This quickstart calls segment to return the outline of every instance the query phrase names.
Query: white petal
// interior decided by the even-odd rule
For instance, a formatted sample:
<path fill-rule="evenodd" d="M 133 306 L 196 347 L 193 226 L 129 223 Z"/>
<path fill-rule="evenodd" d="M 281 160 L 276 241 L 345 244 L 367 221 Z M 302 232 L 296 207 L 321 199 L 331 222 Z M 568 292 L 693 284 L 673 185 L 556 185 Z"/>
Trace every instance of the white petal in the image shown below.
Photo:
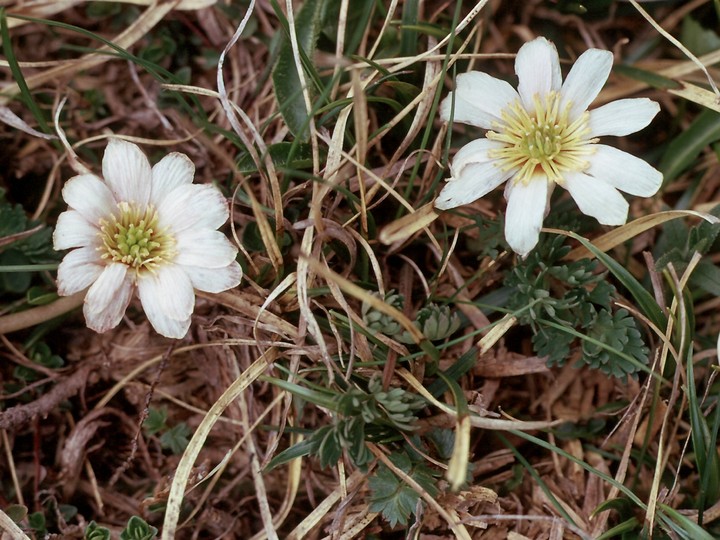
<path fill-rule="evenodd" d="M 506 146 L 504 143 L 484 138 L 480 138 L 472 141 L 461 148 L 455 155 L 452 160 L 451 165 L 452 176 L 457 177 L 461 174 L 464 167 L 469 164 L 474 163 L 481 163 L 493 160 L 488 154 L 488 151 Z"/>
<path fill-rule="evenodd" d="M 145 272 L 138 277 L 138 286 L 141 291 L 143 287 L 150 287 L 154 288 L 159 299 L 162 312 L 170 318 L 176 320 L 187 320 L 191 315 L 194 308 L 195 298 L 191 281 L 184 268 L 174 264 L 166 264 L 157 269 L 154 273 Z"/>
<path fill-rule="evenodd" d="M 195 170 L 194 163 L 184 154 L 175 152 L 167 155 L 152 167 L 152 182 L 151 187 L 150 202 L 157 207 L 161 202 L 165 196 L 179 186 L 192 183 Z"/>
<path fill-rule="evenodd" d="M 58 268 L 57 278 L 58 290 L 58 294 L 62 296 L 71 295 L 88 287 L 98 278 L 104 269 L 104 265 L 98 254 L 97 250 L 93 247 L 85 247 L 70 251 L 63 259 Z"/>
<path fill-rule="evenodd" d="M 615 187 L 600 179 L 591 177 L 582 173 L 567 173 L 564 178 L 562 185 L 568 190 L 582 212 L 587 215 L 596 218 L 602 225 L 621 225 L 626 222 L 629 204 Z"/>
<path fill-rule="evenodd" d="M 104 154 L 102 163 L 103 177 L 118 202 L 133 202 L 143 207 L 148 203 L 151 187 L 151 181 L 152 177 L 150 165 L 146 157 L 137 145 L 118 139 L 110 139 Z"/>
<path fill-rule="evenodd" d="M 238 250 L 221 232 L 208 229 L 201 229 L 197 230 L 186 230 L 176 236 L 178 254 L 174 262 L 180 265 L 195 266 L 203 268 L 220 268 L 228 266 L 236 258 Z"/>
<path fill-rule="evenodd" d="M 227 200 L 217 188 L 209 184 L 186 184 L 177 188 L 165 196 L 157 208 L 161 228 L 168 227 L 176 233 L 192 228 L 205 228 L 216 229 L 226 222 L 229 215 L 229 210 Z"/>
<path fill-rule="evenodd" d="M 92 174 L 85 174 L 76 176 L 68 180 L 62 190 L 63 199 L 72 209 L 76 210 L 91 223 L 98 223 L 102 219 L 107 219 L 116 209 L 116 202 L 109 188 L 100 178 Z"/>
<path fill-rule="evenodd" d="M 659 111 L 660 107 L 658 103 L 647 98 L 636 98 L 632 99 L 623 99 L 612 102 L 590 111 L 589 121 L 590 137 L 598 137 L 606 135 L 623 136 L 636 132 L 644 128 L 649 124 Z"/>
<path fill-rule="evenodd" d="M 654 195 L 662 185 L 663 174 L 644 161 L 630 154 L 609 146 L 597 144 L 592 146 L 596 151 L 589 160 L 590 164 L 587 173 L 606 182 L 616 188 L 631 195 L 647 197 Z"/>
<path fill-rule="evenodd" d="M 203 291 L 211 293 L 218 293 L 238 286 L 242 277 L 242 268 L 235 260 L 231 264 L 223 268 L 206 268 L 191 266 L 183 266 L 183 268 L 190 278 L 194 288 Z"/>
<path fill-rule="evenodd" d="M 544 97 L 551 91 L 559 91 L 562 84 L 562 77 L 557 50 L 553 44 L 543 37 L 540 37 L 523 45 L 518 52 L 515 62 L 515 71 L 519 80 L 518 91 L 525 109 L 530 112 L 535 112 L 534 96 Z"/>
<path fill-rule="evenodd" d="M 543 175 L 535 175 L 527 185 L 521 182 L 508 184 L 507 196 L 508 200 L 505 222 L 505 238 L 510 247 L 523 258 L 537 245 L 546 209 L 548 196 L 548 181 Z"/>
<path fill-rule="evenodd" d="M 435 207 L 441 210 L 445 210 L 470 203 L 487 194 L 516 172 L 513 170 L 503 172 L 493 161 L 482 163 L 472 163 L 464 167 L 459 177 L 451 177 L 444 186 L 434 203 Z"/>
<path fill-rule="evenodd" d="M 160 334 L 166 337 L 179 339 L 185 336 L 189 328 L 191 320 L 190 316 L 183 320 L 174 319 L 168 316 L 163 310 L 163 297 L 168 293 L 157 279 L 140 279 L 138 282 L 138 291 L 143 308 L 148 319 L 155 330 Z"/>
<path fill-rule="evenodd" d="M 444 99 L 440 106 L 441 118 L 448 122 L 452 113 L 453 121 L 477 126 L 486 129 L 493 128 L 493 123 L 501 121 L 501 111 L 511 103 L 520 98 L 513 87 L 508 83 L 482 72 L 473 71 L 459 75 L 456 80 L 456 89 Z M 455 97 L 453 110 L 453 94 Z"/>
<path fill-rule="evenodd" d="M 122 318 L 132 297 L 132 293 L 134 289 L 131 276 L 127 274 L 127 267 L 119 262 L 108 266 L 90 288 L 86 297 L 83 311 L 85 316 L 87 326 L 93 330 L 102 333 L 118 325 Z"/>
<path fill-rule="evenodd" d="M 105 310 L 109 304 L 114 303 L 115 296 L 119 290 L 123 287 L 126 280 L 130 282 L 132 278 L 128 272 L 128 266 L 121 263 L 111 263 L 105 267 L 93 285 L 91 286 L 85 299 L 86 308 L 91 312 L 99 312 Z"/>
<path fill-rule="evenodd" d="M 612 65 L 613 57 L 610 51 L 595 49 L 589 49 L 579 57 L 571 69 L 561 89 L 562 98 L 561 108 L 570 103 L 570 121 L 574 120 L 587 109 L 597 96 L 608 78 Z"/>
<path fill-rule="evenodd" d="M 80 213 L 74 210 L 67 210 L 59 215 L 53 235 L 53 245 L 55 250 L 62 250 L 72 248 L 96 245 L 99 240 L 99 229 L 86 220 Z"/>

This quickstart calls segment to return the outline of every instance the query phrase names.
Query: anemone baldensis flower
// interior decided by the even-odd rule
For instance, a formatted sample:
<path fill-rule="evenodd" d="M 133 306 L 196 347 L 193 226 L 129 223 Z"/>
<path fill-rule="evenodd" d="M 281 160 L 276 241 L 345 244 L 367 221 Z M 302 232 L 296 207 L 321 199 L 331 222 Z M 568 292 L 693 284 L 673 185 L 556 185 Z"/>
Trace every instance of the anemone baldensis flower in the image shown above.
<path fill-rule="evenodd" d="M 103 333 L 119 324 L 136 291 L 150 323 L 158 333 L 171 338 L 182 338 L 188 331 L 195 302 L 194 289 L 214 293 L 236 287 L 241 279 L 241 268 L 235 259 L 238 250 L 218 229 L 229 217 L 228 202 L 217 188 L 208 184 L 193 184 L 194 164 L 182 153 L 170 153 L 152 167 L 138 146 L 118 139 L 110 139 L 102 163 L 102 178 L 93 174 L 82 174 L 69 179 L 61 192 L 69 208 L 59 216 L 53 236 L 54 248 L 60 250 L 71 249 L 58 267 L 58 295 L 70 295 L 88 288 L 83 309 L 88 328 Z"/>
<path fill-rule="evenodd" d="M 628 203 L 618 190 L 634 195 L 647 197 L 656 194 L 662 182 L 662 174 L 641 159 L 612 147 L 598 143 L 599 137 L 607 135 L 623 136 L 645 128 L 659 111 L 659 104 L 647 98 L 623 99 L 587 111 L 608 78 L 613 58 L 609 51 L 589 49 L 579 57 L 563 83 L 557 50 L 546 38 L 538 38 L 521 46 L 516 57 L 515 70 L 519 80 L 517 91 L 508 83 L 481 72 L 468 72 L 457 77 L 456 88 L 441 104 L 441 118 L 487 129 L 485 137 L 470 142 L 457 152 L 451 164 L 451 175 L 435 202 L 437 208 L 443 210 L 471 203 L 507 181 L 504 194 L 507 201 L 505 224 L 505 239 L 515 252 L 524 257 L 536 246 L 554 186 L 558 184 L 568 191 L 581 211 L 605 225 L 621 225 L 627 221 Z"/>

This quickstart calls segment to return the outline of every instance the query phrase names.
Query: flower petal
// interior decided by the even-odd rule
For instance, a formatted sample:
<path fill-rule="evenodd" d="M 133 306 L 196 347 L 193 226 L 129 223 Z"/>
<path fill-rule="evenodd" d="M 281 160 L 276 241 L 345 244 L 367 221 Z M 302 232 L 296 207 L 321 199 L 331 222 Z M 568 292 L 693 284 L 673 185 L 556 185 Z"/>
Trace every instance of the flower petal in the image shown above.
<path fill-rule="evenodd" d="M 189 277 L 194 288 L 201 291 L 212 293 L 218 293 L 238 286 L 242 277 L 242 268 L 235 260 L 231 264 L 223 268 L 204 268 L 192 266 L 182 266 Z"/>
<path fill-rule="evenodd" d="M 190 325 L 191 319 L 190 315 L 185 319 L 173 319 L 163 310 L 164 296 L 173 294 L 172 290 L 167 290 L 166 285 L 157 279 L 149 278 L 141 278 L 138 282 L 138 290 L 141 302 L 146 315 L 156 332 L 166 337 L 180 339 L 186 335 Z"/>
<path fill-rule="evenodd" d="M 59 215 L 53 235 L 53 246 L 55 250 L 62 250 L 72 248 L 95 245 L 99 239 L 99 229 L 86 220 L 78 211 L 72 210 L 67 210 Z"/>
<path fill-rule="evenodd" d="M 90 288 L 86 296 L 83 310 L 87 326 L 93 330 L 102 333 L 118 325 L 124 314 L 131 299 L 133 290 L 132 279 L 127 272 L 127 265 L 116 263 L 106 267 L 95 282 Z"/>
<path fill-rule="evenodd" d="M 494 161 L 482 163 L 472 163 L 462 168 L 461 174 L 457 177 L 451 177 L 444 186 L 434 203 L 435 207 L 441 210 L 445 210 L 468 204 L 487 194 L 516 172 L 515 170 L 504 171 L 498 167 Z"/>
<path fill-rule="evenodd" d="M 505 222 L 505 237 L 507 242 L 516 253 L 525 258 L 538 242 L 547 204 L 548 194 L 548 180 L 542 175 L 535 175 L 528 184 L 521 182 L 512 182 L 507 185 L 507 197 L 508 201 Z"/>
<path fill-rule="evenodd" d="M 590 132 L 589 137 L 593 138 L 606 135 L 623 136 L 636 132 L 644 128 L 649 124 L 659 111 L 660 107 L 658 103 L 647 98 L 635 98 L 633 99 L 623 99 L 611 102 L 589 112 L 589 124 Z"/>
<path fill-rule="evenodd" d="M 91 174 L 84 174 L 73 177 L 67 181 L 62 190 L 62 196 L 68 206 L 77 211 L 91 223 L 98 223 L 102 219 L 107 219 L 116 209 L 116 202 L 109 188 L 98 176 Z"/>
<path fill-rule="evenodd" d="M 465 145 L 457 152 L 453 158 L 450 166 L 453 177 L 457 177 L 462 174 L 462 171 L 466 165 L 473 163 L 481 163 L 493 160 L 488 154 L 489 150 L 498 149 L 504 147 L 505 143 L 484 138 L 480 138 L 472 141 Z"/>
<path fill-rule="evenodd" d="M 637 196 L 649 197 L 655 194 L 661 186 L 663 178 L 663 174 L 641 159 L 613 147 L 597 144 L 593 145 L 595 152 L 589 160 L 590 166 L 587 171 L 588 174 L 603 181 L 624 192 Z"/>
<path fill-rule="evenodd" d="M 515 71 L 519 80 L 518 91 L 524 107 L 530 113 L 535 111 L 534 97 L 538 96 L 542 98 L 552 91 L 560 90 L 562 83 L 562 75 L 557 51 L 554 45 L 542 36 L 526 43 L 518 51 L 515 62 Z"/>
<path fill-rule="evenodd" d="M 562 186 L 568 190 L 582 212 L 587 215 L 596 218 L 601 224 L 614 226 L 623 224 L 627 221 L 628 203 L 616 188 L 601 179 L 590 177 L 584 173 L 566 173 Z"/>
<path fill-rule="evenodd" d="M 456 76 L 456 90 L 446 97 L 441 104 L 440 108 L 441 118 L 448 122 L 452 113 L 453 121 L 477 126 L 486 129 L 493 128 L 493 122 L 501 122 L 501 111 L 511 103 L 519 99 L 519 95 L 511 85 L 505 81 L 493 77 L 483 72 L 473 71 Z M 453 109 L 453 95 L 455 96 Z"/>
<path fill-rule="evenodd" d="M 607 80 L 612 66 L 613 56 L 610 51 L 595 49 L 589 49 L 579 57 L 571 69 L 561 89 L 562 100 L 561 109 L 569 104 L 570 110 L 569 119 L 573 121 L 581 115 L 595 99 Z"/>
<path fill-rule="evenodd" d="M 193 228 L 204 228 L 217 229 L 228 219 L 229 211 L 227 200 L 217 188 L 209 184 L 188 184 L 178 187 L 164 197 L 157 208 L 161 228 L 167 227 L 176 233 Z"/>
<path fill-rule="evenodd" d="M 93 285 L 91 286 L 85 299 L 86 308 L 91 312 L 99 312 L 105 310 L 109 304 L 114 303 L 115 297 L 119 289 L 123 287 L 126 280 L 130 281 L 132 278 L 128 273 L 128 266 L 121 263 L 111 263 L 105 267 Z"/>
<path fill-rule="evenodd" d="M 175 263 L 185 266 L 195 266 L 203 268 L 222 268 L 228 266 L 236 258 L 238 250 L 221 232 L 208 229 L 201 229 L 197 230 L 185 230 L 176 236 L 176 248 L 178 252 Z"/>
<path fill-rule="evenodd" d="M 190 278 L 183 268 L 177 265 L 169 264 L 161 266 L 155 273 L 143 273 L 138 280 L 138 286 L 141 292 L 143 287 L 152 287 L 159 298 L 161 311 L 168 317 L 174 320 L 183 321 L 190 318 L 194 309 L 195 299 L 193 288 Z M 145 309 L 145 301 L 142 305 Z M 147 282 L 152 282 L 148 286 Z"/>
<path fill-rule="evenodd" d="M 176 188 L 180 186 L 192 183 L 195 171 L 195 164 L 184 154 L 175 152 L 167 155 L 152 167 L 152 180 L 151 187 L 150 202 L 157 207 L 162 201 L 164 197 Z"/>
<path fill-rule="evenodd" d="M 59 266 L 57 275 L 58 293 L 61 296 L 68 296 L 85 289 L 98 279 L 104 268 L 98 253 L 94 247 L 82 247 L 84 248 L 75 249 L 66 254 Z"/>
<path fill-rule="evenodd" d="M 150 165 L 146 157 L 137 145 L 118 139 L 110 139 L 105 151 L 102 163 L 103 177 L 118 202 L 133 202 L 143 207 L 148 203 L 150 194 L 152 177 Z"/>

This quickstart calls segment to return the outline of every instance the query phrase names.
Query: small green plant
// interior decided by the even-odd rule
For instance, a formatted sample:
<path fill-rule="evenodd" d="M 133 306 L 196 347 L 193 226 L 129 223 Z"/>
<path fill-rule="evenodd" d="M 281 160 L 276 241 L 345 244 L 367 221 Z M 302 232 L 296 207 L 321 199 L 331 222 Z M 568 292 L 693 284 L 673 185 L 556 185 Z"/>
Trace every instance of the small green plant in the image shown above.
<path fill-rule="evenodd" d="M 371 492 L 370 501 L 370 512 L 380 512 L 393 528 L 398 524 L 407 525 L 409 518 L 415 511 L 421 495 L 408 485 L 389 468 L 382 463 L 368 481 Z M 411 478 L 432 497 L 436 496 L 438 492 L 431 470 L 420 462 L 413 462 L 407 454 L 398 452 L 389 455 L 390 462 Z"/>
<path fill-rule="evenodd" d="M 104 527 L 98 525 L 95 521 L 91 521 L 86 528 L 84 534 L 84 540 L 110 540 L 111 536 L 110 530 Z"/>
<path fill-rule="evenodd" d="M 167 407 L 164 406 L 158 409 L 154 408 L 150 408 L 148 415 L 144 423 L 144 428 L 147 435 L 153 435 L 160 434 L 159 440 L 163 449 L 168 449 L 174 454 L 182 454 L 186 447 L 189 441 L 189 437 L 192 432 L 189 427 L 185 422 L 181 422 L 170 428 L 167 423 Z"/>
<path fill-rule="evenodd" d="M 515 267 L 505 280 L 505 285 L 511 292 L 508 308 L 518 313 L 520 322 L 529 325 L 533 330 L 532 341 L 536 354 L 548 357 L 548 365 L 563 365 L 571 355 L 571 350 L 579 335 L 583 335 L 580 362 L 609 375 L 620 377 L 636 374 L 647 361 L 649 352 L 635 321 L 624 308 L 613 312 L 612 305 L 615 288 L 605 280 L 605 274 L 598 271 L 598 262 L 587 259 L 572 261 L 562 260 L 571 249 L 564 244 L 564 237 L 556 236 L 547 239 L 523 261 Z"/>
<path fill-rule="evenodd" d="M 151 540 L 156 538 L 158 530 L 156 527 L 150 525 L 138 516 L 132 516 L 129 520 L 125 529 L 121 532 L 120 539 L 123 540 Z"/>

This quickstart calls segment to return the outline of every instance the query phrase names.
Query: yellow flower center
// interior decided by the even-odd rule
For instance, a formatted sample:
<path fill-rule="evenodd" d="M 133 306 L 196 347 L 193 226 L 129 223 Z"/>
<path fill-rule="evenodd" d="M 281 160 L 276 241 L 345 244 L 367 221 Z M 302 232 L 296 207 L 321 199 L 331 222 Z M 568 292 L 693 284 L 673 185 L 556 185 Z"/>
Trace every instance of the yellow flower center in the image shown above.
<path fill-rule="evenodd" d="M 589 165 L 585 157 L 594 152 L 592 144 L 598 139 L 586 139 L 589 132 L 589 115 L 587 111 L 571 122 L 569 118 L 570 103 L 561 108 L 560 103 L 560 95 L 556 92 L 551 92 L 542 98 L 536 94 L 534 99 L 535 109 L 534 113 L 529 113 L 518 99 L 500 113 L 503 121 L 494 126 L 497 131 L 489 131 L 486 135 L 488 139 L 503 142 L 505 147 L 488 151 L 490 157 L 499 161 L 499 166 L 505 171 L 516 168 L 520 169 L 513 181 L 528 184 L 536 173 L 542 172 L 551 181 L 562 184 L 563 173 L 567 171 L 584 171 Z"/>
<path fill-rule="evenodd" d="M 100 233 L 102 244 L 98 249 L 102 254 L 101 258 L 114 262 L 122 262 L 138 272 L 145 270 L 153 272 L 160 264 L 172 260 L 177 253 L 174 249 L 175 239 L 165 230 L 159 230 L 157 213 L 152 204 L 143 209 L 133 203 L 121 202 L 118 206 L 118 213 L 112 215 L 110 220 L 100 220 Z"/>

